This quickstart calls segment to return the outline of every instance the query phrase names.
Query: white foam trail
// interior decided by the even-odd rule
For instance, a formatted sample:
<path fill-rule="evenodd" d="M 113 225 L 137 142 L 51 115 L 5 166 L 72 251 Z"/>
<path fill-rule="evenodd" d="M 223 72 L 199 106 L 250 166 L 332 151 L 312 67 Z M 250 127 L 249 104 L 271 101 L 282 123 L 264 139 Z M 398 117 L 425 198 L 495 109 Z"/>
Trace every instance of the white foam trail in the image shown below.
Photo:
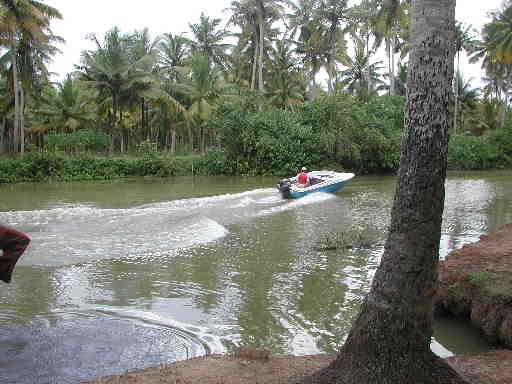
<path fill-rule="evenodd" d="M 154 208 L 160 208 L 165 207 L 168 209 L 177 209 L 185 207 L 192 210 L 209 206 L 216 205 L 220 202 L 243 199 L 245 197 L 250 197 L 260 195 L 266 195 L 270 192 L 274 192 L 276 190 L 269 188 L 261 188 L 233 194 L 227 194 L 187 199 L 183 199 L 163 202 L 147 204 L 137 207 L 141 209 Z"/>
<path fill-rule="evenodd" d="M 218 240 L 227 234 L 228 230 L 222 225 L 210 218 L 193 214 L 185 216 L 186 211 L 179 214 L 172 214 L 165 210 L 139 209 L 107 210 L 87 207 L 70 209 L 63 216 L 60 209 L 45 212 L 35 211 L 30 217 L 42 216 L 28 233 L 33 241 L 21 261 L 19 265 L 62 265 L 106 259 L 129 257 L 136 255 L 161 254 L 179 248 L 187 248 Z"/>
<path fill-rule="evenodd" d="M 258 215 L 259 216 L 271 215 L 283 212 L 285 211 L 294 210 L 300 207 L 321 202 L 331 200 L 336 198 L 335 194 L 320 192 L 316 192 L 298 199 L 292 200 L 285 200 L 283 205 L 276 206 L 266 210 L 261 211 Z"/>

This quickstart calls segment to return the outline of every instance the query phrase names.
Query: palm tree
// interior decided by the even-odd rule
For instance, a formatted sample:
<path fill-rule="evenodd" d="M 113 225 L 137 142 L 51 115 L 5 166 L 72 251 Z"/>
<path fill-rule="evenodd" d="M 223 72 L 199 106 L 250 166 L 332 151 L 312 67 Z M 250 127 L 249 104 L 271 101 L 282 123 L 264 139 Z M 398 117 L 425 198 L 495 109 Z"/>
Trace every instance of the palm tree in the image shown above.
<path fill-rule="evenodd" d="M 158 54 L 159 60 L 158 60 L 160 71 L 164 72 L 167 79 L 171 82 L 176 82 L 178 79 L 178 72 L 185 66 L 185 62 L 189 55 L 189 49 L 187 45 L 188 39 L 181 34 L 177 35 L 173 35 L 172 33 L 165 33 L 160 37 L 158 45 Z"/>
<path fill-rule="evenodd" d="M 461 107 L 457 110 L 458 116 L 454 116 L 454 122 L 457 117 L 461 124 L 460 123 L 461 132 L 464 132 L 465 124 L 467 117 L 471 115 L 474 110 L 475 112 L 479 100 L 480 88 L 473 88 L 471 84 L 472 79 L 465 80 L 461 72 L 456 72 L 455 80 L 454 83 L 457 83 L 457 87 L 458 91 L 456 95 L 456 103 Z M 455 122 L 454 124 L 454 131 L 455 129 Z"/>
<path fill-rule="evenodd" d="M 492 13 L 492 21 L 484 26 L 483 33 L 487 50 L 499 61 L 506 64 L 512 64 L 512 2 L 509 0 L 504 3 L 503 8 Z"/>
<path fill-rule="evenodd" d="M 0 45 L 5 45 L 10 48 L 12 80 L 15 104 L 14 111 L 14 151 L 24 152 L 23 100 L 24 94 L 18 76 L 19 65 L 17 61 L 20 41 L 31 44 L 44 43 L 48 43 L 53 35 L 50 28 L 50 23 L 53 18 L 61 19 L 62 17 L 58 10 L 39 1 L 33 0 L 0 0 Z"/>
<path fill-rule="evenodd" d="M 271 103 L 278 107 L 283 108 L 292 105 L 302 103 L 304 91 L 304 82 L 300 70 L 299 62 L 293 55 L 293 49 L 290 41 L 284 39 L 276 42 L 276 46 L 273 50 L 270 59 L 271 63 L 269 76 L 270 80 L 267 88 L 267 92 L 270 97 Z"/>
<path fill-rule="evenodd" d="M 317 19 L 317 12 L 319 4 L 319 0 L 299 0 L 298 4 L 290 3 L 291 13 L 287 15 L 288 26 L 291 39 L 295 41 L 297 46 L 295 52 L 302 57 L 302 63 L 309 74 L 309 78 L 307 94 L 307 99 L 312 99 L 316 84 L 316 76 L 324 64 L 323 60 L 325 56 L 322 49 L 323 37 L 326 31 L 326 27 Z"/>
<path fill-rule="evenodd" d="M 395 384 L 422 383 L 467 384 L 450 365 L 431 351 L 433 298 L 435 293 L 443 208 L 448 146 L 448 132 L 452 122 L 450 107 L 454 57 L 455 0 L 420 1 L 414 0 L 411 7 L 411 50 L 409 62 L 408 95 L 406 110 L 406 128 L 402 140 L 400 166 L 388 233 L 381 262 L 372 282 L 371 290 L 362 303 L 360 311 L 336 360 L 327 368 L 308 378 L 303 382 L 358 384 Z"/>
<path fill-rule="evenodd" d="M 146 28 L 140 31 L 136 31 L 128 37 L 129 45 L 128 53 L 130 57 L 129 62 L 137 62 L 143 58 L 151 58 L 151 60 L 144 60 L 144 66 L 139 68 L 147 73 L 154 73 L 157 69 L 156 65 L 158 53 L 157 45 L 159 44 L 160 38 L 158 37 L 152 41 L 149 32 L 150 31 Z M 142 95 L 142 91 L 146 91 L 157 87 L 153 81 L 148 82 L 148 77 L 144 81 L 136 86 L 132 86 L 129 93 L 126 93 L 126 101 L 129 105 L 130 101 L 140 105 L 140 127 L 142 132 L 147 131 L 149 136 L 149 130 L 147 126 L 148 116 L 148 107 L 146 98 Z M 134 90 L 139 89 L 138 95 L 134 97 Z"/>
<path fill-rule="evenodd" d="M 224 10 L 233 13 L 228 21 L 227 26 L 231 24 L 240 28 L 242 32 L 231 35 L 238 38 L 238 42 L 234 49 L 234 58 L 232 54 L 230 63 L 237 72 L 240 71 L 244 61 L 251 62 L 251 72 L 249 84 L 251 89 L 256 89 L 256 76 L 258 65 L 257 56 L 259 52 L 259 44 L 257 16 L 256 12 L 250 1 L 231 1 L 231 7 Z M 251 54 L 251 60 L 243 59 L 247 54 Z M 236 78 L 242 78 L 243 74 L 239 74 Z"/>
<path fill-rule="evenodd" d="M 457 22 L 456 25 L 456 39 L 455 44 L 456 48 L 456 55 L 457 61 L 456 72 L 458 75 L 460 68 L 460 54 L 463 50 L 470 54 L 475 48 L 476 42 L 475 37 L 476 31 L 469 25 L 464 25 L 463 23 Z M 454 127 L 453 131 L 455 135 L 457 133 L 459 101 L 459 83 L 457 75 L 454 84 L 455 101 L 454 122 Z"/>
<path fill-rule="evenodd" d="M 206 57 L 210 60 L 223 71 L 227 71 L 227 50 L 231 45 L 223 42 L 229 34 L 225 29 L 217 30 L 222 20 L 218 18 L 210 18 L 201 13 L 199 23 L 189 24 L 195 39 L 189 41 L 192 49 L 192 53 L 197 53 Z"/>
<path fill-rule="evenodd" d="M 167 93 L 167 96 L 158 98 L 154 102 L 157 106 L 157 107 L 152 117 L 155 125 L 163 127 L 164 133 L 165 138 L 166 136 L 165 145 L 172 154 L 176 153 L 178 128 L 187 125 L 185 118 L 186 109 L 175 99 L 168 94 L 172 91 L 164 88 Z"/>
<path fill-rule="evenodd" d="M 39 123 L 31 127 L 31 130 L 39 132 L 47 132 L 51 130 L 58 132 L 71 132 L 80 129 L 89 128 L 97 116 L 96 108 L 94 99 L 96 94 L 80 85 L 79 82 L 68 75 L 64 81 L 58 84 L 56 90 L 52 87 L 48 86 L 43 93 L 45 98 L 44 102 L 37 112 Z"/>
<path fill-rule="evenodd" d="M 395 0 L 383 1 L 379 6 L 380 8 L 377 15 L 375 29 L 376 40 L 374 45 L 378 47 L 384 39 L 386 46 L 386 50 L 388 57 L 388 69 L 390 84 L 389 91 L 390 95 L 395 93 L 395 55 L 400 45 L 399 42 L 403 34 L 408 28 L 408 15 L 409 1 Z"/>
<path fill-rule="evenodd" d="M 344 62 L 347 58 L 347 46 L 345 38 L 345 34 L 349 29 L 348 25 L 349 17 L 349 13 L 347 4 L 348 0 L 320 0 L 317 12 L 316 11 L 319 24 L 326 26 L 322 38 L 322 54 L 325 58 L 325 68 L 328 74 L 328 81 L 329 93 L 333 88 L 332 82 L 336 73 L 336 62 Z"/>
<path fill-rule="evenodd" d="M 7 122 L 9 115 L 12 110 L 12 106 L 11 99 L 8 93 L 8 72 L 7 67 L 0 58 L 0 126 L 0 153 L 9 152 L 10 143 L 8 139 Z"/>
<path fill-rule="evenodd" d="M 271 44 L 268 43 L 275 31 L 272 26 L 276 21 L 282 19 L 284 14 L 284 8 L 283 4 L 287 0 L 243 0 L 239 1 L 233 1 L 231 9 L 233 15 L 230 19 L 230 23 L 241 27 L 245 34 L 245 38 L 253 43 L 253 73 L 251 83 L 251 88 L 256 88 L 252 86 L 257 80 L 259 93 L 264 92 L 264 82 L 263 77 L 265 52 L 269 52 Z"/>
<path fill-rule="evenodd" d="M 371 56 L 366 53 L 365 45 L 365 41 L 359 37 L 355 41 L 355 54 L 353 58 L 348 58 L 345 63 L 347 69 L 337 72 L 336 87 L 345 89 L 350 93 L 357 96 L 361 100 L 366 100 L 377 91 L 381 89 L 384 83 L 381 79 L 379 72 L 381 68 L 381 60 L 374 63 L 370 62 Z"/>
<path fill-rule="evenodd" d="M 105 34 L 104 45 L 93 35 L 89 36 L 96 45 L 96 51 L 82 51 L 82 65 L 78 68 L 81 70 L 80 79 L 90 87 L 97 90 L 100 102 L 106 102 L 110 105 L 109 120 L 109 132 L 111 139 L 110 152 L 114 149 L 114 135 L 122 118 L 123 107 L 129 103 L 134 102 L 136 98 L 155 90 L 156 86 L 153 76 L 147 70 L 155 60 L 153 56 L 146 55 L 132 62 L 129 49 L 130 45 L 130 36 L 120 34 L 119 28 L 114 28 Z"/>
<path fill-rule="evenodd" d="M 352 38 L 356 42 L 355 45 L 360 45 L 359 41 L 363 41 L 363 55 L 368 57 L 368 61 L 374 53 L 375 47 L 371 48 L 370 43 L 372 35 L 376 35 L 375 28 L 377 17 L 377 8 L 376 4 L 379 0 L 363 0 L 360 4 L 356 5 L 349 9 L 347 13 L 349 17 L 349 31 Z M 371 94 L 373 85 L 372 84 L 371 67 L 367 65 L 366 72 L 367 95 Z"/>
<path fill-rule="evenodd" d="M 475 62 L 482 59 L 482 68 L 485 70 L 487 79 L 486 94 L 494 94 L 495 97 L 500 98 L 503 105 L 500 121 L 501 127 L 504 127 L 506 111 L 508 107 L 509 85 L 512 81 L 512 1 L 505 2 L 503 8 L 492 13 L 492 21 L 483 26 L 482 35 L 483 40 L 476 42 L 473 55 L 470 59 L 470 62 Z"/>
<path fill-rule="evenodd" d="M 190 66 L 190 73 L 177 85 L 177 89 L 184 93 L 190 99 L 190 104 L 187 111 L 190 119 L 199 127 L 200 151 L 205 153 L 206 147 L 206 133 L 204 129 L 204 122 L 209 118 L 215 107 L 214 100 L 219 96 L 219 84 L 220 70 L 212 64 L 208 57 L 202 54 L 198 53 L 192 56 Z"/>

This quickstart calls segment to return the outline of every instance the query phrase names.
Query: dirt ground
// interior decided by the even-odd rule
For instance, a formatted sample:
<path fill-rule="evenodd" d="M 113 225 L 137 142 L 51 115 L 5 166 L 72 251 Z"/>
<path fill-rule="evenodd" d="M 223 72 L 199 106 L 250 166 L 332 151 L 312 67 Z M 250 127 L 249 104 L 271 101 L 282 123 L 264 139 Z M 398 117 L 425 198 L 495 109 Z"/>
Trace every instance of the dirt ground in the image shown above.
<path fill-rule="evenodd" d="M 507 225 L 501 231 L 481 237 L 479 242 L 466 245 L 452 252 L 440 266 L 440 286 L 436 305 L 444 310 L 458 316 L 466 316 L 490 338 L 500 339 L 503 344 L 508 347 L 507 340 L 512 341 L 512 225 Z M 285 384 L 291 378 L 307 375 L 327 366 L 335 357 L 331 355 L 287 356 L 271 356 L 265 351 L 248 348 L 236 356 L 212 355 L 128 372 L 121 375 L 104 377 L 86 382 L 90 384 L 244 384 Z M 486 353 L 470 356 L 454 356 L 446 360 L 472 384 L 512 384 L 512 350 L 497 350 Z M 494 335 L 490 330 L 495 330 Z"/>
<path fill-rule="evenodd" d="M 267 360 L 241 358 L 219 355 L 210 355 L 210 356 L 192 359 L 129 372 L 116 376 L 109 376 L 86 382 L 90 384 L 231 384 L 285 384 L 292 378 L 304 376 L 327 366 L 335 357 L 330 355 L 291 356 L 271 357 Z M 448 358 L 447 361 L 472 384 L 512 384 L 512 351 L 500 350 L 472 356 L 459 356 Z"/>

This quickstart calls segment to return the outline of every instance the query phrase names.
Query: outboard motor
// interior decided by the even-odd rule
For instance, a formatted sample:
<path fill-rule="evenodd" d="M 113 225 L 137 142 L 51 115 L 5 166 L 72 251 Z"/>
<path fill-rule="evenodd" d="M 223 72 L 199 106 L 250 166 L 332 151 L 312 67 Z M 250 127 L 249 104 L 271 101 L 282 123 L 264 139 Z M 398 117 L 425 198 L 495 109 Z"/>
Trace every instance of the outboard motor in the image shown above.
<path fill-rule="evenodd" d="M 283 179 L 278 182 L 277 187 L 280 192 L 284 198 L 289 198 L 290 196 L 291 183 L 289 179 Z"/>

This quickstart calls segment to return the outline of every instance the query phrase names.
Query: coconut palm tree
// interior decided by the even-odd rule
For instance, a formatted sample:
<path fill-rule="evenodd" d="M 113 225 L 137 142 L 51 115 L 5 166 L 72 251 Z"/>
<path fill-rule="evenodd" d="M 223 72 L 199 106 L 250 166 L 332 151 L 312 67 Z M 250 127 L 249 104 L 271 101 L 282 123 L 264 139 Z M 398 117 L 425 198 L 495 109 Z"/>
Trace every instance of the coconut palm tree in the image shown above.
<path fill-rule="evenodd" d="M 158 51 L 157 47 L 160 40 L 160 36 L 153 40 L 150 36 L 149 31 L 147 28 L 130 34 L 128 39 L 129 45 L 128 53 L 130 57 L 129 62 L 137 62 L 146 56 L 152 59 L 150 60 L 144 60 L 144 66 L 140 69 L 154 75 L 157 69 L 156 62 L 157 64 Z M 142 132 L 147 131 L 149 137 L 149 130 L 147 126 L 149 105 L 147 105 L 147 99 L 142 95 L 142 91 L 146 91 L 150 89 L 158 88 L 154 81 L 147 82 L 148 78 L 145 78 L 143 82 L 131 87 L 130 92 L 126 92 L 126 101 L 128 105 L 131 102 L 140 106 L 140 128 Z M 136 88 L 140 92 L 133 92 Z"/>
<path fill-rule="evenodd" d="M 350 8 L 347 12 L 349 19 L 349 32 L 356 45 L 360 45 L 360 41 L 364 41 L 363 48 L 364 46 L 363 55 L 368 56 L 368 60 L 375 52 L 375 44 L 371 45 L 372 34 L 375 38 L 376 32 L 375 24 L 376 25 L 378 7 L 377 6 L 378 0 L 363 0 L 362 2 Z M 367 95 L 372 94 L 372 82 L 371 67 L 367 65 L 366 74 Z M 361 49 L 358 46 L 357 49 Z"/>
<path fill-rule="evenodd" d="M 232 55 L 231 60 L 232 70 L 234 69 L 239 73 L 236 77 L 243 80 L 244 74 L 239 72 L 244 68 L 244 61 L 250 63 L 250 76 L 244 76 L 250 78 L 249 82 L 251 90 L 256 88 L 256 77 L 258 65 L 259 41 L 259 31 L 257 19 L 257 14 L 252 2 L 245 0 L 240 1 L 231 1 L 231 7 L 224 10 L 232 13 L 228 21 L 227 26 L 233 25 L 241 29 L 242 32 L 231 34 L 238 39 L 233 51 L 234 56 Z M 249 61 L 246 56 L 250 57 Z"/>
<path fill-rule="evenodd" d="M 171 82 L 176 82 L 178 79 L 178 72 L 185 66 L 185 62 L 189 55 L 189 48 L 187 44 L 189 40 L 182 34 L 174 35 L 171 33 L 165 33 L 160 37 L 158 45 L 158 63 L 161 73 L 163 72 L 166 78 Z"/>
<path fill-rule="evenodd" d="M 0 45 L 8 46 L 10 50 L 12 80 L 14 97 L 14 151 L 24 152 L 23 100 L 24 94 L 18 75 L 19 66 L 18 62 L 19 46 L 20 40 L 30 44 L 45 43 L 50 41 L 53 34 L 50 28 L 50 22 L 54 19 L 61 19 L 62 17 L 58 10 L 39 1 L 33 0 L 0 0 Z"/>
<path fill-rule="evenodd" d="M 336 62 L 344 62 L 347 58 L 347 44 L 345 39 L 345 35 L 349 30 L 349 13 L 347 0 L 320 0 L 319 5 L 316 11 L 316 16 L 320 24 L 325 26 L 322 36 L 322 54 L 325 58 L 325 68 L 328 75 L 328 81 L 329 93 L 334 89 L 332 83 L 336 73 Z"/>
<path fill-rule="evenodd" d="M 512 1 L 509 0 L 504 3 L 502 8 L 492 13 L 492 21 L 484 26 L 483 30 L 484 40 L 486 43 L 486 49 L 499 61 L 505 64 L 512 64 Z"/>
<path fill-rule="evenodd" d="M 456 72 L 455 80 L 454 83 L 457 83 L 457 87 L 456 102 L 459 106 L 458 111 L 457 109 L 458 116 L 454 116 L 454 121 L 456 117 L 460 123 L 460 132 L 464 133 L 465 129 L 465 123 L 469 117 L 476 109 L 478 104 L 480 92 L 480 88 L 473 88 L 471 83 L 472 79 L 465 80 L 462 73 Z M 455 129 L 455 122 L 454 124 L 454 131 Z"/>
<path fill-rule="evenodd" d="M 501 111 L 500 126 L 503 127 L 505 122 L 505 117 L 509 101 L 509 86 L 512 82 L 512 1 L 508 0 L 503 4 L 502 8 L 491 13 L 492 19 L 489 23 L 485 24 L 482 31 L 482 41 L 478 41 L 475 45 L 474 53 L 469 62 L 482 61 L 482 68 L 486 71 L 487 84 L 484 89 L 486 94 L 490 94 L 500 99 L 500 102 L 503 106 Z"/>
<path fill-rule="evenodd" d="M 355 39 L 355 54 L 353 58 L 348 58 L 345 63 L 347 68 L 337 73 L 336 84 L 337 88 L 345 89 L 350 93 L 356 96 L 361 100 L 366 100 L 383 87 L 384 83 L 379 72 L 382 68 L 381 61 L 371 62 L 371 56 L 366 53 L 365 42 L 362 38 Z"/>
<path fill-rule="evenodd" d="M 57 132 L 72 132 L 79 129 L 90 128 L 97 115 L 95 99 L 96 95 L 90 90 L 83 87 L 78 81 L 73 79 L 69 74 L 62 83 L 57 84 L 57 90 L 49 86 L 45 88 L 43 93 L 45 100 L 37 111 L 39 123 L 32 126 L 30 130 L 40 132 L 47 132 L 51 130 Z"/>
<path fill-rule="evenodd" d="M 240 1 L 233 1 L 229 10 L 233 12 L 229 22 L 242 28 L 246 42 L 251 42 L 252 46 L 251 50 L 253 54 L 253 74 L 251 77 L 251 88 L 255 88 L 256 78 L 260 93 L 264 92 L 264 81 L 263 77 L 264 69 L 264 60 L 270 50 L 271 45 L 270 41 L 276 31 L 272 26 L 276 21 L 284 19 L 284 4 L 288 1 L 284 0 L 242 0 Z"/>
<path fill-rule="evenodd" d="M 190 71 L 188 75 L 183 77 L 182 81 L 177 85 L 177 89 L 186 95 L 190 101 L 187 112 L 190 120 L 194 122 L 199 131 L 199 148 L 201 152 L 205 152 L 207 133 L 205 130 L 205 121 L 209 118 L 215 107 L 214 101 L 219 96 L 220 90 L 220 69 L 214 65 L 207 56 L 197 53 L 191 57 L 190 64 Z"/>
<path fill-rule="evenodd" d="M 477 43 L 475 37 L 477 32 L 470 25 L 466 25 L 457 21 L 456 26 L 456 37 L 455 44 L 457 65 L 456 66 L 456 72 L 458 75 L 460 68 L 460 53 L 463 51 L 469 53 L 473 52 Z M 459 99 L 459 85 L 458 76 L 456 76 L 454 83 L 455 102 L 454 121 L 454 128 L 453 130 L 454 134 L 457 134 L 458 119 Z"/>
<path fill-rule="evenodd" d="M 269 95 L 271 103 L 280 108 L 284 108 L 290 105 L 298 104 L 303 102 L 303 98 L 305 86 L 304 78 L 301 74 L 298 58 L 294 57 L 292 43 L 286 39 L 283 40 L 277 41 L 270 58 L 270 65 L 269 82 L 267 88 L 267 94 Z"/>
<path fill-rule="evenodd" d="M 201 13 L 199 23 L 189 24 L 194 37 L 194 39 L 189 41 L 191 48 L 193 54 L 200 54 L 208 58 L 220 69 L 225 72 L 227 69 L 227 64 L 228 56 L 227 51 L 230 46 L 230 44 L 223 42 L 229 34 L 225 29 L 218 29 L 222 19 L 216 18 L 211 18 Z"/>
<path fill-rule="evenodd" d="M 401 0 L 389 0 L 376 5 L 379 7 L 376 19 L 376 23 L 374 27 L 376 36 L 375 47 L 380 46 L 383 40 L 385 42 L 388 59 L 388 69 L 390 86 L 389 93 L 394 95 L 395 91 L 395 56 L 400 46 L 399 40 L 403 37 L 403 32 L 408 29 L 408 15 L 409 1 Z"/>
<path fill-rule="evenodd" d="M 324 65 L 325 53 L 322 49 L 323 39 L 325 35 L 327 27 L 318 20 L 317 13 L 320 2 L 319 0 L 299 0 L 298 4 L 290 3 L 291 13 L 287 14 L 287 21 L 289 30 L 290 38 L 294 40 L 297 46 L 295 52 L 302 58 L 302 62 L 309 75 L 307 95 L 307 99 L 312 99 L 314 91 L 316 87 L 316 75 Z"/>
<path fill-rule="evenodd" d="M 154 77 L 147 70 L 156 59 L 148 54 L 134 61 L 130 55 L 130 35 L 123 35 L 116 27 L 106 33 L 103 44 L 93 35 L 89 36 L 96 46 L 96 50 L 82 52 L 82 64 L 80 68 L 80 79 L 88 86 L 98 91 L 98 98 L 101 103 L 107 102 L 110 106 L 109 119 L 109 133 L 112 139 L 109 151 L 113 151 L 113 140 L 119 124 L 122 120 L 122 113 L 125 106 L 134 102 L 136 98 L 143 95 L 148 96 L 152 91 L 156 91 L 157 87 Z"/>
<path fill-rule="evenodd" d="M 444 202 L 449 129 L 452 123 L 450 107 L 454 57 L 455 0 L 420 1 L 413 0 L 411 4 L 411 51 L 409 61 L 408 92 L 406 111 L 406 127 L 402 139 L 400 165 L 390 224 L 381 262 L 351 330 L 335 361 L 328 367 L 302 381 L 307 383 L 382 384 L 440 384 L 467 384 L 449 364 L 431 351 L 433 299 L 435 295 L 443 208 Z"/>

